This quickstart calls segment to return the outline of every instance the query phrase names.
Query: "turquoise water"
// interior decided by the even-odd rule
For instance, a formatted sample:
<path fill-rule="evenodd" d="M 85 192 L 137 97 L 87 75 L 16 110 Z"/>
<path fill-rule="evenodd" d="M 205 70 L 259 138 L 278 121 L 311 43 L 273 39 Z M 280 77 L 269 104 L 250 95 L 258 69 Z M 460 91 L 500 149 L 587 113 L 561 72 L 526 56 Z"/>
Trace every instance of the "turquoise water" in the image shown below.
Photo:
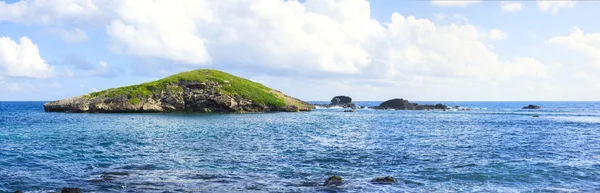
<path fill-rule="evenodd" d="M 530 102 L 443 102 L 448 105 L 470 107 L 472 111 L 392 111 L 358 110 L 353 113 L 343 113 L 341 109 L 318 109 L 312 112 L 294 113 L 228 114 L 80 114 L 43 112 L 42 102 L 0 102 L 0 192 L 13 192 L 18 189 L 27 192 L 59 191 L 63 187 L 80 187 L 86 192 L 381 192 L 600 192 L 600 102 L 535 102 L 543 110 L 520 110 Z M 345 183 L 338 187 L 322 187 L 323 180 L 332 174 L 345 178 Z M 398 183 L 390 185 L 370 184 L 369 180 L 375 177 L 389 175 L 395 177 Z M 378 102 L 364 102 L 357 105 L 377 106 Z"/>

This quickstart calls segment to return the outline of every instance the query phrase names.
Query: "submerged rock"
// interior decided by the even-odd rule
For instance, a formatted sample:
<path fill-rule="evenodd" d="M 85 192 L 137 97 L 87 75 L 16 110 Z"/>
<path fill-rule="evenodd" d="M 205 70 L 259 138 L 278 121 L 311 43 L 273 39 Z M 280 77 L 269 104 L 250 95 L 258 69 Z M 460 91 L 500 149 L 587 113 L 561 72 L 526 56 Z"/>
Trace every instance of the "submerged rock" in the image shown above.
<path fill-rule="evenodd" d="M 534 105 L 530 104 L 530 105 L 524 107 L 521 109 L 541 109 L 541 107 L 539 106 Z"/>
<path fill-rule="evenodd" d="M 371 180 L 371 183 L 380 184 L 388 184 L 395 183 L 395 179 L 391 176 L 384 176 L 382 177 L 377 177 Z"/>
<path fill-rule="evenodd" d="M 61 191 L 61 193 L 82 193 L 80 189 L 78 188 L 63 188 Z"/>
<path fill-rule="evenodd" d="M 335 176 L 332 176 L 326 179 L 326 180 L 323 185 L 324 186 L 338 186 L 342 184 L 343 182 L 343 178 L 339 176 L 333 175 Z"/>
<path fill-rule="evenodd" d="M 261 84 L 223 72 L 215 70 L 194 70 L 173 75 L 156 81 L 130 86 L 105 90 L 71 98 L 45 103 L 44 110 L 48 112 L 128 112 L 256 112 L 279 111 L 291 112 L 312 110 L 314 106 L 295 98 L 286 95 L 276 90 L 271 89 Z"/>
<path fill-rule="evenodd" d="M 22 191 L 18 190 L 13 193 L 24 193 Z"/>
<path fill-rule="evenodd" d="M 347 110 L 342 111 L 344 112 L 355 112 L 355 110 L 353 109 L 349 109 Z"/>

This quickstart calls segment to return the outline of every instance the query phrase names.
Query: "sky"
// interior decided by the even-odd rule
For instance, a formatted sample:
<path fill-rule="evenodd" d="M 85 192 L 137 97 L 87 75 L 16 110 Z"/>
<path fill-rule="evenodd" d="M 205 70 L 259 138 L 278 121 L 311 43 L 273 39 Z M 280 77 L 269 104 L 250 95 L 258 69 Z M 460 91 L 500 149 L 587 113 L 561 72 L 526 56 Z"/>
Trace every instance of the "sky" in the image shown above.
<path fill-rule="evenodd" d="M 326 101 L 337 95 L 349 95 L 356 101 L 377 101 L 400 98 L 416 101 L 599 101 L 600 96 L 600 27 L 597 20 L 600 16 L 600 1 L 501 1 L 323 0 L 177 0 L 50 0 L 0 1 L 0 101 L 48 101 L 71 97 L 105 89 L 141 83 L 162 78 L 175 73 L 196 69 L 217 69 L 258 82 L 292 96 L 309 101 Z"/>

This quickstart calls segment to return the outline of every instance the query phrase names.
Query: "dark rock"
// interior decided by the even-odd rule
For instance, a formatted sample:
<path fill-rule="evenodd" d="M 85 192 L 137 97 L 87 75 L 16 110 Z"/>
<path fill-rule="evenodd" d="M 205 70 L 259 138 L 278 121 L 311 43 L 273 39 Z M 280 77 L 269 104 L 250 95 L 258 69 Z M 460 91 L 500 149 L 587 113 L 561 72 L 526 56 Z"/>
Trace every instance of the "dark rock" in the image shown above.
<path fill-rule="evenodd" d="M 418 104 L 411 103 L 407 100 L 401 98 L 399 99 L 392 99 L 384 102 L 379 105 L 376 109 L 386 109 L 405 110 L 414 110 L 418 109 L 421 110 L 425 109 L 423 106 L 421 107 L 420 108 Z"/>
<path fill-rule="evenodd" d="M 382 103 L 378 106 L 377 107 L 373 107 L 371 108 L 378 109 L 384 109 L 405 110 L 433 110 L 437 109 L 440 110 L 444 110 L 448 108 L 447 106 L 442 104 L 430 105 L 420 105 L 415 103 L 411 103 L 407 100 L 401 98 L 399 99 L 393 99 L 386 101 Z"/>
<path fill-rule="evenodd" d="M 342 184 L 343 182 L 343 178 L 339 176 L 333 175 L 335 176 L 332 176 L 326 179 L 325 184 L 324 182 L 323 186 L 338 186 Z"/>
<path fill-rule="evenodd" d="M 346 96 L 335 96 L 331 101 L 331 105 L 339 105 L 348 104 L 352 103 L 352 99 L 350 97 Z"/>
<path fill-rule="evenodd" d="M 347 110 L 342 111 L 344 112 L 355 112 L 355 110 L 354 109 L 351 109 Z"/>
<path fill-rule="evenodd" d="M 441 104 L 437 104 L 433 107 L 436 109 L 447 109 L 449 108 L 445 105 Z"/>
<path fill-rule="evenodd" d="M 13 193 L 24 193 L 22 191 L 18 190 Z"/>
<path fill-rule="evenodd" d="M 530 105 L 524 107 L 521 109 L 541 109 L 541 107 L 539 106 L 534 105 L 530 104 Z"/>
<path fill-rule="evenodd" d="M 78 188 L 62 188 L 61 193 L 82 193 L 80 189 Z"/>
<path fill-rule="evenodd" d="M 314 106 L 325 108 L 339 107 L 346 108 L 356 109 L 357 108 L 355 104 L 353 103 L 351 98 L 347 96 L 336 96 L 332 99 L 330 104 L 314 104 Z"/>
<path fill-rule="evenodd" d="M 386 184 L 395 183 L 395 179 L 391 176 L 384 176 L 382 177 L 377 177 L 371 180 L 371 183 L 382 184 Z"/>

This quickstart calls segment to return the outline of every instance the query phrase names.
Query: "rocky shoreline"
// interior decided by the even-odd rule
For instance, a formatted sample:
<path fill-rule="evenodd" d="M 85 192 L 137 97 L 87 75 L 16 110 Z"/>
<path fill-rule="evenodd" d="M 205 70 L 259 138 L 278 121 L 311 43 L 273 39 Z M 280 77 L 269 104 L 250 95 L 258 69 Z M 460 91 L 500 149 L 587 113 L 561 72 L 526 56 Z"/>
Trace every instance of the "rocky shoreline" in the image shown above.
<path fill-rule="evenodd" d="M 347 96 L 336 96 L 332 99 L 330 104 L 313 104 L 314 106 L 322 108 L 331 108 L 335 107 L 344 108 L 349 108 L 352 110 L 344 110 L 344 112 L 354 112 L 354 109 L 360 109 L 367 108 L 379 110 L 446 110 L 451 108 L 446 105 L 442 104 L 429 105 L 425 104 L 426 105 L 422 105 L 415 103 L 411 103 L 407 100 L 401 98 L 391 99 L 381 103 L 380 105 L 370 107 L 358 106 L 353 103 L 351 98 Z"/>
<path fill-rule="evenodd" d="M 363 106 L 358 106 L 352 102 L 351 97 L 347 96 L 336 96 L 331 99 L 331 104 L 311 104 L 314 106 L 320 108 L 344 108 L 343 112 L 354 112 L 358 109 L 363 109 L 388 110 L 439 110 L 443 111 L 450 110 L 456 110 L 467 111 L 472 110 L 469 108 L 458 106 L 453 107 L 440 103 L 432 105 L 430 104 L 422 104 L 412 103 L 402 98 L 397 98 L 388 100 L 381 103 L 380 105 L 367 107 Z M 530 104 L 521 108 L 524 109 L 537 110 L 542 109 L 541 106 L 535 105 Z"/>

